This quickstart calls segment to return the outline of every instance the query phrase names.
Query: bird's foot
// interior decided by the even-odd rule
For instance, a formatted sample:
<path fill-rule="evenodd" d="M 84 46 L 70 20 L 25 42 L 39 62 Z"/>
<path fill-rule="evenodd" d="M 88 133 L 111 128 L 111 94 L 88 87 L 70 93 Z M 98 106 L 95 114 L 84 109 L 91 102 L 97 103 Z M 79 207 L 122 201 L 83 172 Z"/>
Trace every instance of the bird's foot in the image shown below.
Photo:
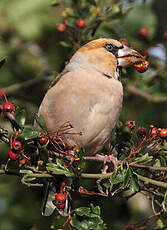
<path fill-rule="evenodd" d="M 118 167 L 118 161 L 117 157 L 115 157 L 111 155 L 103 155 L 105 156 L 98 154 L 96 154 L 96 157 L 101 160 L 103 160 L 105 166 L 106 165 L 108 164 L 106 163 L 112 163 L 114 167 L 114 170 L 117 171 Z M 107 167 L 103 167 L 105 168 L 104 172 L 109 168 Z"/>

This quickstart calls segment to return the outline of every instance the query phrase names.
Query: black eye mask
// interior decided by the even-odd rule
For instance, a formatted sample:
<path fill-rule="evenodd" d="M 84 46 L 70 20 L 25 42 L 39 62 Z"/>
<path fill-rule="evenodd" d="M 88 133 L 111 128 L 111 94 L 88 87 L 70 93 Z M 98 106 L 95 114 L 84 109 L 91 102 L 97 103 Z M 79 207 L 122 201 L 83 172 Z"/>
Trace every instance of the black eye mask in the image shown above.
<path fill-rule="evenodd" d="M 106 44 L 105 44 L 104 48 L 109 52 L 110 52 L 116 56 L 117 58 L 118 54 L 118 50 L 123 48 L 123 46 L 118 47 L 110 43 Z"/>

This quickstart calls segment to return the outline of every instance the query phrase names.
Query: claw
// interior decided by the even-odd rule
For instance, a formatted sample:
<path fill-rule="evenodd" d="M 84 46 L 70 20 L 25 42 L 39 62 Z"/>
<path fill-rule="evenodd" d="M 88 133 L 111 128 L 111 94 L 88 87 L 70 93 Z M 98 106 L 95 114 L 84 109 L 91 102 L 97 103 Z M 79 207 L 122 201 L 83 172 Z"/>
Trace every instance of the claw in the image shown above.
<path fill-rule="evenodd" d="M 105 155 L 103 156 L 99 154 L 96 154 L 96 155 L 98 158 L 103 160 L 105 165 L 107 163 L 112 163 L 114 167 L 114 169 L 117 173 L 118 165 L 118 161 L 117 157 L 115 157 L 111 155 Z"/>

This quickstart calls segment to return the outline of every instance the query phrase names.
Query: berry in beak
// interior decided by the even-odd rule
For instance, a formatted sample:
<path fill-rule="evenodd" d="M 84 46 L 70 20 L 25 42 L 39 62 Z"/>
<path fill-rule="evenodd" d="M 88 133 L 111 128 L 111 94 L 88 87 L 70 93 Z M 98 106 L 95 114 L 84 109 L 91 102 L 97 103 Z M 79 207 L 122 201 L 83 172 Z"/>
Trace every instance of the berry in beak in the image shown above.
<path fill-rule="evenodd" d="M 118 66 L 124 67 L 125 68 L 129 66 L 133 65 L 140 62 L 143 62 L 144 58 L 141 54 L 136 51 L 132 49 L 127 46 L 124 45 L 122 49 L 121 47 L 118 51 L 117 58 L 118 62 Z"/>

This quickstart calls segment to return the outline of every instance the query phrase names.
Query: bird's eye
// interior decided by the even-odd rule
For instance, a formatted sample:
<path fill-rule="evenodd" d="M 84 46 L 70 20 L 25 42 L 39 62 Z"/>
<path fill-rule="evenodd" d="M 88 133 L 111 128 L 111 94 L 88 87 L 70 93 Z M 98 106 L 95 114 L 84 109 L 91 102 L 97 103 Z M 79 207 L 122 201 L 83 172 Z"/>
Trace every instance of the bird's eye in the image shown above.
<path fill-rule="evenodd" d="M 104 46 L 106 50 L 110 52 L 116 56 L 117 56 L 117 54 L 119 47 L 116 46 L 110 43 L 106 44 L 104 45 L 106 46 Z"/>
<path fill-rule="evenodd" d="M 105 46 L 103 47 L 105 47 L 107 51 L 112 52 L 115 47 L 114 45 L 110 44 L 105 44 Z"/>

